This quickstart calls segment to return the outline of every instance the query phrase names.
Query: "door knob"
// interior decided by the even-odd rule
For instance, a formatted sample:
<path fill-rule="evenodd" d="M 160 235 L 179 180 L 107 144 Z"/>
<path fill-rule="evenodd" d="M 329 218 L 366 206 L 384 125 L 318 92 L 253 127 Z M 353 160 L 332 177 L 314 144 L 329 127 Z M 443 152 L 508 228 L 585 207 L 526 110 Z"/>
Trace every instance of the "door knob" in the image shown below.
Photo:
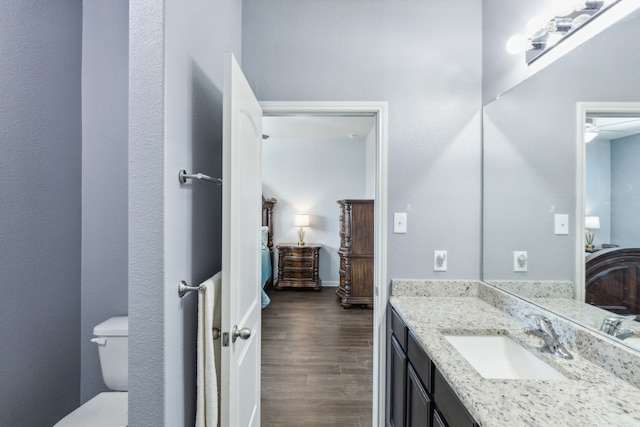
<path fill-rule="evenodd" d="M 248 328 L 237 329 L 237 325 L 234 325 L 232 331 L 232 342 L 235 342 L 238 337 L 245 340 L 249 338 L 251 335 L 251 330 Z"/>

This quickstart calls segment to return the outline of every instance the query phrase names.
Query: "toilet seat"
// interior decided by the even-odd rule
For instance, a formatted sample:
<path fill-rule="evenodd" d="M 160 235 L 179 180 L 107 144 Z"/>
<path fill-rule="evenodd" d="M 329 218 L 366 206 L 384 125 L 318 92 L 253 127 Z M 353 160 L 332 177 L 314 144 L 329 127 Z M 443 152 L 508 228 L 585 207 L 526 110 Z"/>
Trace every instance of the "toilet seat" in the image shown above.
<path fill-rule="evenodd" d="M 53 426 L 55 427 L 127 427 L 128 423 L 128 392 L 102 392 L 69 414 Z"/>

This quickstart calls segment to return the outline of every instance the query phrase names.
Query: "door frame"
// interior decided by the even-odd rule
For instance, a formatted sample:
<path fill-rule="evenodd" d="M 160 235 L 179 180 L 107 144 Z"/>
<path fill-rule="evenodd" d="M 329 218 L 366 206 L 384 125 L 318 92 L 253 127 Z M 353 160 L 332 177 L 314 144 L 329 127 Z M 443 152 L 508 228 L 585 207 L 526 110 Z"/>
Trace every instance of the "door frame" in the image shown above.
<path fill-rule="evenodd" d="M 388 141 L 387 127 L 388 119 L 388 102 L 306 102 L 269 101 L 260 103 L 264 116 L 329 115 L 354 114 L 373 114 L 376 119 L 376 152 L 374 242 L 374 272 L 373 373 L 373 399 L 372 426 L 383 426 L 385 418 L 386 358 L 386 310 L 389 294 L 389 284 L 387 278 L 387 175 Z"/>

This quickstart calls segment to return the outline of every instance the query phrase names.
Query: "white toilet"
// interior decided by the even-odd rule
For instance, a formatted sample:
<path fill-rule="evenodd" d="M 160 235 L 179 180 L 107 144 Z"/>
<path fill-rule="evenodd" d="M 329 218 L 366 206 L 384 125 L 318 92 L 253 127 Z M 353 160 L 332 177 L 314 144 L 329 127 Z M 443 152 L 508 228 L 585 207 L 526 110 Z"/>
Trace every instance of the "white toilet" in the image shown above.
<path fill-rule="evenodd" d="M 97 337 L 91 340 L 98 344 L 99 355 L 103 379 L 106 385 L 113 392 L 103 392 L 94 397 L 59 421 L 54 427 L 127 427 L 128 421 L 128 316 L 121 316 L 111 318 L 95 326 L 93 333 Z"/>

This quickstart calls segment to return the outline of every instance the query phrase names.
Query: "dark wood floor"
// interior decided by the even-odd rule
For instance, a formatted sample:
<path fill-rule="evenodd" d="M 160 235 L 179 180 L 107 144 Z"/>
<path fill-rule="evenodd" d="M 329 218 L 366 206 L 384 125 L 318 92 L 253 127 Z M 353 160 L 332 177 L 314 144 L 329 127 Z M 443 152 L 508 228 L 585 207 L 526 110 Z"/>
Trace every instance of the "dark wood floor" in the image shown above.
<path fill-rule="evenodd" d="M 307 427 L 346 426 L 371 427 L 372 397 L 373 311 L 356 306 L 346 310 L 342 308 L 335 293 L 336 288 L 326 287 L 318 292 L 310 289 L 270 290 L 271 304 L 262 311 L 262 412 L 261 423 L 262 427 L 301 426 Z"/>

